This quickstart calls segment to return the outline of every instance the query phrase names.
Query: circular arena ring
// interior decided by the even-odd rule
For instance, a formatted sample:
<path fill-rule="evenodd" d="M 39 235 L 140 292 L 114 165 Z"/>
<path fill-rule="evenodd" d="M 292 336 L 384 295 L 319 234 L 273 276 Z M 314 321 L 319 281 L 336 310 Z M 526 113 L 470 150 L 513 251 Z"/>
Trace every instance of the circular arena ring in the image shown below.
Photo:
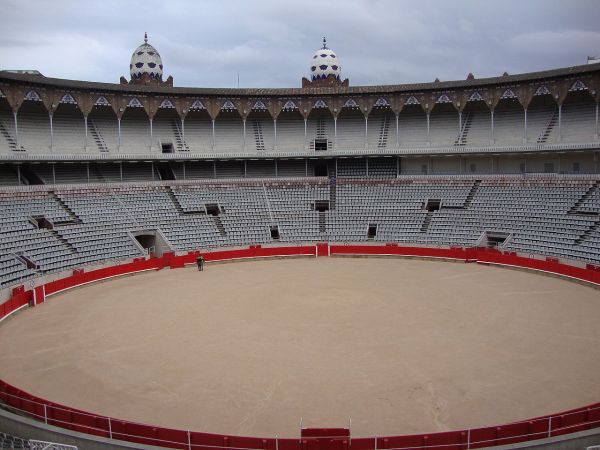
<path fill-rule="evenodd" d="M 171 254 L 91 271 L 76 271 L 71 275 L 28 290 L 15 289 L 10 300 L 0 306 L 0 318 L 29 306 L 41 305 L 2 324 L 0 334 L 0 401 L 8 408 L 54 426 L 116 440 L 180 449 L 401 449 L 424 448 L 455 449 L 481 448 L 567 435 L 600 427 L 600 404 L 590 404 L 600 397 L 597 374 L 600 369 L 600 329 L 596 326 L 600 303 L 594 285 L 600 285 L 600 271 L 595 266 L 573 267 L 551 259 L 524 258 L 512 253 L 478 249 L 319 244 L 312 246 L 250 248 L 202 253 L 208 264 L 205 271 L 173 270 L 194 263 L 198 253 L 176 256 Z M 212 263 L 251 260 L 249 264 L 219 265 Z M 505 270 L 497 266 L 523 268 L 529 271 Z M 77 290 L 72 288 L 107 279 Z"/>

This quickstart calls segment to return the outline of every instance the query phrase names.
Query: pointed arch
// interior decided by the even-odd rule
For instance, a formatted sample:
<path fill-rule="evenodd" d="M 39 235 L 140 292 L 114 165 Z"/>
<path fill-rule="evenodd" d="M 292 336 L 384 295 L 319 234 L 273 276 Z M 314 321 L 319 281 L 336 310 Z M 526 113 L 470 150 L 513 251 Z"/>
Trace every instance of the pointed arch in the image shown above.
<path fill-rule="evenodd" d="M 533 95 L 536 96 L 547 95 L 551 95 L 551 93 L 547 86 L 543 85 L 540 85 L 536 90 Z"/>
<path fill-rule="evenodd" d="M 206 108 L 202 101 L 196 98 L 190 107 L 190 110 L 195 110 L 197 111 L 202 110 L 206 110 Z"/>
<path fill-rule="evenodd" d="M 588 90 L 588 87 L 580 80 L 578 80 L 574 82 L 569 89 L 569 92 L 575 91 L 579 91 Z"/>
<path fill-rule="evenodd" d="M 436 99 L 435 103 L 439 104 L 452 103 L 452 101 L 448 96 L 447 94 L 442 94 Z"/>
<path fill-rule="evenodd" d="M 328 106 L 326 102 L 322 99 L 319 99 L 314 102 L 313 108 L 317 109 L 328 108 Z"/>
<path fill-rule="evenodd" d="M 388 100 L 383 97 L 379 97 L 381 98 L 378 98 L 374 105 L 375 108 L 389 108 L 390 106 Z"/>
<path fill-rule="evenodd" d="M 61 98 L 59 103 L 74 104 L 75 104 L 76 106 L 77 102 L 73 96 L 69 93 L 65 93 Z"/>
<path fill-rule="evenodd" d="M 517 96 L 512 89 L 506 89 L 502 94 L 500 97 L 500 99 L 516 99 L 517 97 Z"/>
<path fill-rule="evenodd" d="M 141 103 L 137 97 L 134 97 L 130 99 L 127 105 L 127 108 L 143 108 L 143 104 Z"/>
<path fill-rule="evenodd" d="M 168 99 L 163 99 L 159 106 L 159 109 L 175 109 L 175 107 L 172 101 Z"/>
<path fill-rule="evenodd" d="M 251 109 L 255 111 L 263 111 L 267 110 L 267 108 L 264 102 L 260 100 L 257 100 L 253 105 Z"/>
<path fill-rule="evenodd" d="M 287 100 L 284 105 L 282 109 L 284 111 L 289 111 L 298 110 L 298 106 L 296 104 L 293 100 Z"/>
<path fill-rule="evenodd" d="M 103 96 L 99 96 L 94 103 L 94 106 L 111 106 L 111 104 L 107 99 L 107 98 Z"/>
<path fill-rule="evenodd" d="M 356 109 L 360 108 L 359 107 L 358 103 L 352 98 L 351 98 L 347 100 L 346 101 L 343 106 L 343 108 Z"/>
<path fill-rule="evenodd" d="M 469 102 L 478 101 L 484 101 L 484 99 L 481 94 L 477 91 L 473 92 L 473 94 L 472 92 L 467 101 Z"/>
<path fill-rule="evenodd" d="M 411 96 L 406 100 L 405 105 L 420 105 L 420 103 L 418 99 L 414 96 Z"/>
<path fill-rule="evenodd" d="M 25 94 L 24 99 L 27 100 L 32 101 L 41 102 L 42 100 L 40 96 L 37 91 L 34 90 L 30 90 Z"/>
<path fill-rule="evenodd" d="M 225 100 L 220 109 L 222 111 L 232 111 L 236 110 L 237 112 L 237 108 L 234 103 L 230 100 Z"/>

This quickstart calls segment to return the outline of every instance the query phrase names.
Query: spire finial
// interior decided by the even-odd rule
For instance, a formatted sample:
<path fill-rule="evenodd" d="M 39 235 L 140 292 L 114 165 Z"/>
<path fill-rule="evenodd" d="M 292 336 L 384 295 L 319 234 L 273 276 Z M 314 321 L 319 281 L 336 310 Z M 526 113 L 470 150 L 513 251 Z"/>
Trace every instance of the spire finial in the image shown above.
<path fill-rule="evenodd" d="M 324 35 L 323 40 L 323 47 L 322 47 L 323 49 L 327 49 L 326 37 Z"/>
<path fill-rule="evenodd" d="M 144 43 L 147 43 L 148 42 L 147 33 L 148 32 L 145 32 L 144 37 Z"/>

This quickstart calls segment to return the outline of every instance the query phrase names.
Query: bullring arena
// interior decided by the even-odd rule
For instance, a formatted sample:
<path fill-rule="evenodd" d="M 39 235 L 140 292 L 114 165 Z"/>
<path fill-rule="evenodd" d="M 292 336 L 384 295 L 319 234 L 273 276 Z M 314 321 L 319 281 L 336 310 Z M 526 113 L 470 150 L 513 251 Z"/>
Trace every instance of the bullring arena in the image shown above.
<path fill-rule="evenodd" d="M 600 367 L 600 330 L 594 326 L 599 312 L 598 290 L 541 275 L 486 266 L 423 260 L 359 258 L 311 258 L 307 259 L 277 260 L 211 265 L 201 273 L 194 269 L 153 271 L 67 291 L 49 299 L 47 303 L 6 323 L 0 330 L 0 377 L 36 395 L 97 414 L 166 427 L 253 436 L 298 435 L 301 417 L 305 426 L 347 427 L 352 418 L 352 436 L 411 434 L 485 426 L 499 421 L 508 423 L 535 416 L 541 411 L 562 411 L 593 402 L 600 396 L 597 374 Z"/>
<path fill-rule="evenodd" d="M 163 80 L 163 60 L 146 36 L 130 57 L 130 77 L 116 84 L 48 78 L 33 70 L 0 72 L 0 448 L 89 449 L 166 448 L 205 450 L 376 450 L 508 448 L 580 449 L 600 444 L 600 329 L 600 148 L 599 133 L 600 65 L 596 63 L 523 74 L 412 84 L 353 86 L 342 75 L 339 57 L 326 42 L 313 54 L 301 88 L 234 89 L 173 87 L 173 77 Z M 194 268 L 200 255 L 206 260 L 204 271 Z"/>

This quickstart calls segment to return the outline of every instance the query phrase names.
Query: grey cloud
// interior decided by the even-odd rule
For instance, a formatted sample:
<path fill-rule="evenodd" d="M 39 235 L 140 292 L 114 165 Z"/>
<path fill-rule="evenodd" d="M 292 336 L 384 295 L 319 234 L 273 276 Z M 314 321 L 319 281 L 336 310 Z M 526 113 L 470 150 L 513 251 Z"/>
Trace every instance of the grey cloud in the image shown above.
<path fill-rule="evenodd" d="M 166 75 L 173 75 L 178 86 L 235 86 L 238 72 L 241 86 L 300 86 L 300 77 L 308 75 L 311 54 L 319 47 L 323 34 L 341 59 L 344 75 L 355 85 L 430 81 L 438 77 L 443 80 L 464 79 L 470 71 L 479 77 L 539 70 L 584 63 L 587 54 L 600 54 L 600 34 L 597 30 L 600 14 L 596 0 L 578 0 L 567 2 L 560 0 L 499 1 L 385 0 L 323 0 L 194 1 L 172 0 L 167 2 L 130 0 L 80 1 L 0 0 L 3 12 L 0 18 L 0 68 L 36 68 L 48 76 L 114 82 L 128 73 L 131 53 L 142 40 L 144 31 L 148 31 L 150 41 L 162 54 Z"/>

